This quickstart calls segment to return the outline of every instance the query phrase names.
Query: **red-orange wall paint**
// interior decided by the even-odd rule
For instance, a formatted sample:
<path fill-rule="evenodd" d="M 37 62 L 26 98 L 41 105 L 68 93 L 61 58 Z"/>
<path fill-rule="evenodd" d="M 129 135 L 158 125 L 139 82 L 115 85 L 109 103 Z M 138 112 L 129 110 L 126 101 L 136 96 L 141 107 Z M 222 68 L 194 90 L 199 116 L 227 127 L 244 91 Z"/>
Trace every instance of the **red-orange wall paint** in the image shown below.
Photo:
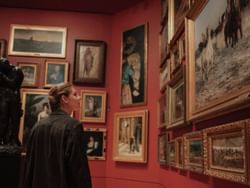
<path fill-rule="evenodd" d="M 105 161 L 89 161 L 90 165 L 93 183 L 93 188 L 174 188 L 178 187 L 195 188 L 247 188 L 248 186 L 219 179 L 166 166 L 160 166 L 158 162 L 157 149 L 157 138 L 159 131 L 157 127 L 157 101 L 160 95 L 159 88 L 159 44 L 158 40 L 160 28 L 160 0 L 145 0 L 144 2 L 137 5 L 112 16 L 93 14 L 89 14 L 68 12 L 46 11 L 37 10 L 0 8 L 0 38 L 9 39 L 10 24 L 19 24 L 67 27 L 68 31 L 66 60 L 70 62 L 70 81 L 72 81 L 72 72 L 74 57 L 74 39 L 102 40 L 107 42 L 106 84 L 104 88 L 90 88 L 105 90 L 108 92 L 108 99 L 107 124 L 85 124 L 85 127 L 107 127 L 107 153 Z M 148 101 L 146 106 L 142 106 L 120 109 L 120 84 L 121 40 L 122 32 L 144 23 L 148 23 L 148 80 L 147 91 Z M 149 115 L 148 154 L 148 162 L 145 164 L 139 164 L 114 162 L 112 158 L 114 115 L 115 112 L 131 111 L 139 109 L 149 109 Z M 237 113 L 233 113 L 215 120 L 206 122 L 202 125 L 193 126 L 189 130 L 200 129 L 214 124 L 218 124 L 244 117 L 248 117 L 248 111 L 244 110 Z M 10 63 L 23 62 L 38 62 L 40 65 L 40 77 L 39 88 L 43 88 L 44 72 L 44 62 L 47 58 L 40 58 L 9 56 Z M 173 135 L 177 136 L 182 134 L 187 130 L 176 130 Z M 79 89 L 87 89 L 84 87 L 76 87 Z"/>

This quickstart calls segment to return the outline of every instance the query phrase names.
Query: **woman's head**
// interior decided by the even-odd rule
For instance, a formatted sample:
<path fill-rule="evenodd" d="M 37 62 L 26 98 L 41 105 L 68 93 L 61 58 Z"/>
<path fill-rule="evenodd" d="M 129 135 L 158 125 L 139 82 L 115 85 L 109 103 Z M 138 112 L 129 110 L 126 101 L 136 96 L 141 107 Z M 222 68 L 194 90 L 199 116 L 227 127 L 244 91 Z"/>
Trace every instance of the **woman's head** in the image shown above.
<path fill-rule="evenodd" d="M 80 106 L 80 102 L 79 101 L 80 97 L 73 86 L 69 83 L 64 83 L 66 84 L 59 84 L 51 88 L 50 92 L 49 93 L 49 101 L 51 108 L 52 111 L 55 111 L 59 109 L 60 108 L 65 111 L 69 113 L 70 113 L 75 110 L 78 110 Z"/>

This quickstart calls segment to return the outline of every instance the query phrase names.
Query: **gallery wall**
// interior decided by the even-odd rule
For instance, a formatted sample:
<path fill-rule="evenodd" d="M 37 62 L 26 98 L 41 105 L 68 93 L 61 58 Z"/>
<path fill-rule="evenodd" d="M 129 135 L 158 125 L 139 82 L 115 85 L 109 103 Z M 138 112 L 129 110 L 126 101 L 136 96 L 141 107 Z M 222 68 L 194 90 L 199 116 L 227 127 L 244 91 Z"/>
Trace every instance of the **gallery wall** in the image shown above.
<path fill-rule="evenodd" d="M 249 187 L 240 184 L 214 178 L 185 170 L 178 169 L 164 165 L 160 165 L 158 161 L 158 138 L 159 130 L 157 124 L 157 101 L 160 95 L 159 88 L 159 45 L 160 15 L 160 1 L 150 0 L 144 0 L 146 1 L 112 16 L 94 14 L 90 14 L 67 12 L 32 10 L 24 9 L 18 9 L 0 8 L 0 16 L 1 20 L 0 25 L 0 39 L 4 39 L 8 40 L 10 32 L 10 24 L 34 25 L 67 27 L 68 34 L 67 39 L 67 51 L 65 60 L 69 61 L 70 65 L 70 76 L 69 80 L 72 81 L 75 39 L 102 40 L 107 43 L 106 76 L 106 82 L 105 87 L 87 87 L 92 89 L 104 90 L 108 92 L 107 111 L 107 120 L 105 124 L 85 124 L 85 127 L 103 127 L 107 128 L 107 146 L 106 161 L 90 160 L 90 165 L 93 184 L 93 188 L 123 188 L 128 187 L 135 188 L 169 188 L 180 187 L 205 188 L 219 187 L 236 188 L 244 188 Z M 120 76 L 121 54 L 121 38 L 122 32 L 144 23 L 148 23 L 148 66 L 147 101 L 146 105 L 134 107 L 120 108 Z M 148 133 L 148 158 L 147 163 L 141 163 L 116 162 L 112 159 L 114 114 L 117 112 L 125 112 L 145 109 L 149 110 Z M 247 110 L 243 110 L 236 113 L 232 113 L 219 118 L 204 122 L 202 124 L 192 125 L 188 128 L 178 129 L 173 130 L 173 135 L 180 136 L 186 132 L 240 119 L 249 116 Z M 40 66 L 39 88 L 43 88 L 44 82 L 44 63 L 46 58 L 8 56 L 10 62 L 14 64 L 18 62 L 37 62 Z M 86 87 L 75 86 L 80 90 Z"/>

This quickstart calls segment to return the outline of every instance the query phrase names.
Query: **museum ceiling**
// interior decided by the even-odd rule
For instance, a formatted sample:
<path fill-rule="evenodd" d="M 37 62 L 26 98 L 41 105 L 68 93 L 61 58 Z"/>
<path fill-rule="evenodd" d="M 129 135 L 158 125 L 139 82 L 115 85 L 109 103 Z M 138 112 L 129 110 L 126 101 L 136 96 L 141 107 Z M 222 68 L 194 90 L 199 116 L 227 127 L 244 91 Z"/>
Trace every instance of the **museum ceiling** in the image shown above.
<path fill-rule="evenodd" d="M 37 9 L 55 10 L 66 11 L 75 11 L 80 12 L 97 13 L 110 14 L 114 14 L 120 11 L 136 4 L 136 3 L 144 1 L 145 0 L 7 0 L 0 0 L 0 7 L 20 8 Z"/>

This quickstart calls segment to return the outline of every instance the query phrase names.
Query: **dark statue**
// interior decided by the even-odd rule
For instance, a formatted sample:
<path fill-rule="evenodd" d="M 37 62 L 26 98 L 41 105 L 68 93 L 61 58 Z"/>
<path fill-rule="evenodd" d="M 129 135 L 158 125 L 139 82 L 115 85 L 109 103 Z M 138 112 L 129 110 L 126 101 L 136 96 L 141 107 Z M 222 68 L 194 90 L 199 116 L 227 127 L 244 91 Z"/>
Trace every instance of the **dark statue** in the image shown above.
<path fill-rule="evenodd" d="M 9 147 L 20 147 L 20 142 L 18 138 L 19 125 L 22 114 L 21 104 L 20 89 L 24 76 L 22 70 L 16 66 L 9 63 L 8 59 L 2 58 L 0 61 L 0 151 Z"/>

